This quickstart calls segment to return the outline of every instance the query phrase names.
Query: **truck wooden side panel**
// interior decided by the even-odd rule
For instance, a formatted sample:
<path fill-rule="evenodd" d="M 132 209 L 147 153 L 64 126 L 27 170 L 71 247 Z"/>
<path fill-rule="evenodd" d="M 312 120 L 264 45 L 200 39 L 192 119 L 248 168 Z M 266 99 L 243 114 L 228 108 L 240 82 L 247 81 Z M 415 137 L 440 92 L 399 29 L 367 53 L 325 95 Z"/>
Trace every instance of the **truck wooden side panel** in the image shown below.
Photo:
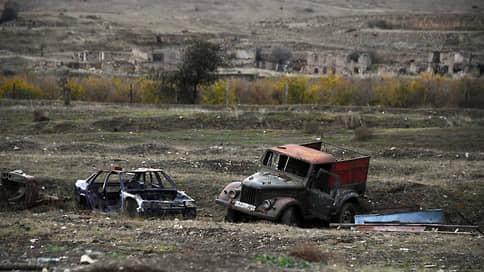
<path fill-rule="evenodd" d="M 331 168 L 331 172 L 335 174 L 339 177 L 339 185 L 338 184 L 337 177 L 333 176 L 329 176 L 329 184 L 330 188 L 338 186 L 350 186 L 355 185 L 366 184 L 369 162 L 370 157 L 366 156 L 368 157 L 364 157 L 348 160 L 338 161 L 333 163 Z"/>

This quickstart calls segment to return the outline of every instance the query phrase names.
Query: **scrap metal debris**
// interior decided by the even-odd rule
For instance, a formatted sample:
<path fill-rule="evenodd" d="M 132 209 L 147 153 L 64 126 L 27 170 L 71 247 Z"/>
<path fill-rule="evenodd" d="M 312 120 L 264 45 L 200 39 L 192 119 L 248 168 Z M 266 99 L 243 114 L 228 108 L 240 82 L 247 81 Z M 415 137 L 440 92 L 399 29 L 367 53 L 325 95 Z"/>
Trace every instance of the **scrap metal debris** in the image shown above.
<path fill-rule="evenodd" d="M 1 201 L 3 205 L 10 206 L 14 205 L 19 206 L 23 208 L 29 208 L 38 204 L 42 201 L 41 200 L 38 189 L 38 185 L 35 181 L 34 176 L 29 175 L 25 174 L 22 170 L 13 170 L 15 171 L 6 172 L 1 174 L 0 187 Z"/>
<path fill-rule="evenodd" d="M 60 197 L 53 195 L 49 195 L 40 193 L 38 184 L 36 181 L 34 176 L 28 175 L 21 170 L 15 170 L 1 173 L 0 186 L 0 207 L 16 208 L 25 209 L 31 208 L 45 202 L 58 201 L 63 201 L 69 199 L 64 197 Z"/>
<path fill-rule="evenodd" d="M 453 225 L 445 224 L 445 218 L 443 210 L 440 209 L 430 210 L 407 212 L 384 214 L 375 214 L 355 215 L 355 223 L 339 224 L 331 222 L 330 227 L 345 228 L 350 228 L 358 231 L 387 231 L 410 232 L 437 231 L 441 233 L 449 233 L 468 234 L 472 232 L 462 232 L 465 231 L 478 231 L 478 226 L 470 225 Z"/>

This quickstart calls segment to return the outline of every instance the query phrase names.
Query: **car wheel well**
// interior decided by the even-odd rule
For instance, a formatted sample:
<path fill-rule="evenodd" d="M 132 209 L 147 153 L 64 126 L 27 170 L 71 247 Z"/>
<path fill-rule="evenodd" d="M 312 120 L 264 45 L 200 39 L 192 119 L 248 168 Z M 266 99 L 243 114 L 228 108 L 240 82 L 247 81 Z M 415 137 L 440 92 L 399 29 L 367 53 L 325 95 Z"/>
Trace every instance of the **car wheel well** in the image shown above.
<path fill-rule="evenodd" d="M 138 216 L 137 208 L 138 206 L 137 201 L 131 198 L 126 198 L 123 205 L 122 210 L 123 215 L 133 218 Z"/>

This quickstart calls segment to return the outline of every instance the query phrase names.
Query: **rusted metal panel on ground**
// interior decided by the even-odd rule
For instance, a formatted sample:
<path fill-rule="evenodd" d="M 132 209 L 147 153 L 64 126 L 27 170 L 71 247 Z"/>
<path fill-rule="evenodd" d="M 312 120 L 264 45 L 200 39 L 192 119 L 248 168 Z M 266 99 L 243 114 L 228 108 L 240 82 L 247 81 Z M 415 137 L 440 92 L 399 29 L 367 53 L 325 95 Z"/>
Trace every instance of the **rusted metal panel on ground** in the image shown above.
<path fill-rule="evenodd" d="M 1 201 L 4 206 L 16 206 L 22 208 L 29 208 L 38 204 L 42 201 L 41 197 L 38 190 L 38 186 L 33 176 L 25 174 L 22 170 L 16 170 L 8 172 L 2 173 L 0 183 Z"/>
<path fill-rule="evenodd" d="M 355 215 L 355 224 L 376 223 L 445 223 L 445 217 L 442 209 L 433 209 L 435 210 L 430 210 L 407 212 L 384 214 L 377 214 Z"/>

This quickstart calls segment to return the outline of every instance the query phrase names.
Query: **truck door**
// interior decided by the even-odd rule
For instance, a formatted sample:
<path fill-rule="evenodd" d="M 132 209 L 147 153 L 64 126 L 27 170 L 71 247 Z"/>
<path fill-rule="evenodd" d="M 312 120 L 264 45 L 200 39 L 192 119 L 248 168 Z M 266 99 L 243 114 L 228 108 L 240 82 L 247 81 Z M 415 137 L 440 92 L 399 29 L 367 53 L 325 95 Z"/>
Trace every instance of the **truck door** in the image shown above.
<path fill-rule="evenodd" d="M 323 165 L 316 165 L 313 170 L 308 186 L 308 212 L 309 217 L 314 218 L 325 220 L 329 220 L 331 209 L 333 202 L 332 198 L 330 196 L 328 183 L 329 179 L 329 175 L 328 173 L 331 167 L 331 164 L 325 164 Z"/>

